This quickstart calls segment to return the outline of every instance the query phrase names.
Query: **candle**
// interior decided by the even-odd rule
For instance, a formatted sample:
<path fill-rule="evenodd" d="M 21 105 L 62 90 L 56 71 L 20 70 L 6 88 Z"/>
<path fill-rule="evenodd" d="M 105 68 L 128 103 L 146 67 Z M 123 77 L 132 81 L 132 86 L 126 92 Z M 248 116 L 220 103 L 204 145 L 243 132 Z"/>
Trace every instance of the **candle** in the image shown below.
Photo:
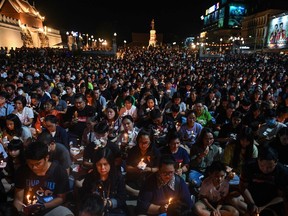
<path fill-rule="evenodd" d="M 32 203 L 33 205 L 37 203 L 37 201 L 36 196 L 33 196 Z"/>
<path fill-rule="evenodd" d="M 140 162 L 143 162 L 144 160 L 144 158 L 142 158 Z"/>
<path fill-rule="evenodd" d="M 124 132 L 122 142 L 128 142 L 128 135 L 129 134 L 125 133 Z"/>
<path fill-rule="evenodd" d="M 27 200 L 27 204 L 30 205 L 32 203 L 30 199 L 30 194 L 27 194 L 26 198 Z"/>
<path fill-rule="evenodd" d="M 181 167 L 182 163 L 179 163 L 179 170 Z"/>
<path fill-rule="evenodd" d="M 170 205 L 172 201 L 172 198 L 169 198 L 168 205 Z"/>

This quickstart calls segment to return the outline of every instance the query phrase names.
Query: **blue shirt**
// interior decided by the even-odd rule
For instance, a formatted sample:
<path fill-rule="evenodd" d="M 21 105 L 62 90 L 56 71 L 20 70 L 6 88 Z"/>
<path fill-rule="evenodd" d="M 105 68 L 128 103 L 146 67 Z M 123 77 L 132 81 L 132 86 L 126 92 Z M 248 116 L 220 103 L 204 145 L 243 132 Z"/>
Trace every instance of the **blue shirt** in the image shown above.
<path fill-rule="evenodd" d="M 4 117 L 10 114 L 14 111 L 14 106 L 10 104 L 6 103 L 5 104 L 3 107 L 0 107 L 0 117 Z"/>

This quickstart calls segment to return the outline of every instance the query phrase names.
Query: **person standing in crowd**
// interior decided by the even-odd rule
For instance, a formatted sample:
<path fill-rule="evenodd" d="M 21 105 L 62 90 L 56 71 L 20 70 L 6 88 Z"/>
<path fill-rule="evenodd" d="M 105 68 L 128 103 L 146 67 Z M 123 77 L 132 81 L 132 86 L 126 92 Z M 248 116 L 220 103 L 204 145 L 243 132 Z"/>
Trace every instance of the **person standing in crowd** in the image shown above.
<path fill-rule="evenodd" d="M 163 213 L 166 213 L 169 206 L 172 202 L 180 201 L 182 203 L 186 204 L 187 208 L 186 210 L 191 210 L 193 204 L 191 199 L 189 190 L 187 185 L 183 179 L 175 173 L 175 166 L 177 166 L 174 157 L 171 155 L 162 155 L 159 164 L 157 171 L 147 178 L 141 188 L 137 201 L 137 205 L 136 210 L 139 215 L 159 215 Z"/>
<path fill-rule="evenodd" d="M 27 215 L 39 215 L 39 214 L 47 216 L 52 215 L 73 216 L 74 214 L 67 208 L 61 205 L 65 203 L 65 197 L 69 189 L 69 182 L 67 173 L 63 167 L 56 162 L 49 162 L 49 156 L 48 147 L 46 144 L 38 142 L 33 142 L 25 149 L 25 156 L 27 165 L 25 165 L 17 170 L 15 181 L 15 195 L 13 203 L 19 212 L 23 212 Z"/>

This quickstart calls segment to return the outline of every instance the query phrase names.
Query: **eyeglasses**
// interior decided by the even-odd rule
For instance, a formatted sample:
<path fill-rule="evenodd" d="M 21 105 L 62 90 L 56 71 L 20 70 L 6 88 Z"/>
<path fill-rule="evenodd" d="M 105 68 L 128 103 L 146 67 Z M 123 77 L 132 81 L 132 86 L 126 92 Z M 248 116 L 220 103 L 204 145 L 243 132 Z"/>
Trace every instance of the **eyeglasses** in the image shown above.
<path fill-rule="evenodd" d="M 165 176 L 170 176 L 174 174 L 176 172 L 172 171 L 169 171 L 165 172 L 160 172 L 160 175 Z"/>

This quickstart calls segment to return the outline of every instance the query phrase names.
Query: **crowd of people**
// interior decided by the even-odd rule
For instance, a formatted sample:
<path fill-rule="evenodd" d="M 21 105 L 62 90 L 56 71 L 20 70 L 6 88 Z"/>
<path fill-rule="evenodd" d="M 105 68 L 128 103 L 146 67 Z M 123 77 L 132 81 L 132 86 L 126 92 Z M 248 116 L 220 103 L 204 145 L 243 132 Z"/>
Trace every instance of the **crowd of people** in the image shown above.
<path fill-rule="evenodd" d="M 0 215 L 74 216 L 90 216 L 101 215 L 112 216 L 157 215 L 237 216 L 242 215 L 288 215 L 287 195 L 288 189 L 288 82 L 288 56 L 276 53 L 228 54 L 221 58 L 198 59 L 192 50 L 167 47 L 147 48 L 126 48 L 119 51 L 122 57 L 83 55 L 63 49 L 18 48 L 0 56 L 0 178 Z M 127 204 L 135 199 L 135 206 Z"/>

